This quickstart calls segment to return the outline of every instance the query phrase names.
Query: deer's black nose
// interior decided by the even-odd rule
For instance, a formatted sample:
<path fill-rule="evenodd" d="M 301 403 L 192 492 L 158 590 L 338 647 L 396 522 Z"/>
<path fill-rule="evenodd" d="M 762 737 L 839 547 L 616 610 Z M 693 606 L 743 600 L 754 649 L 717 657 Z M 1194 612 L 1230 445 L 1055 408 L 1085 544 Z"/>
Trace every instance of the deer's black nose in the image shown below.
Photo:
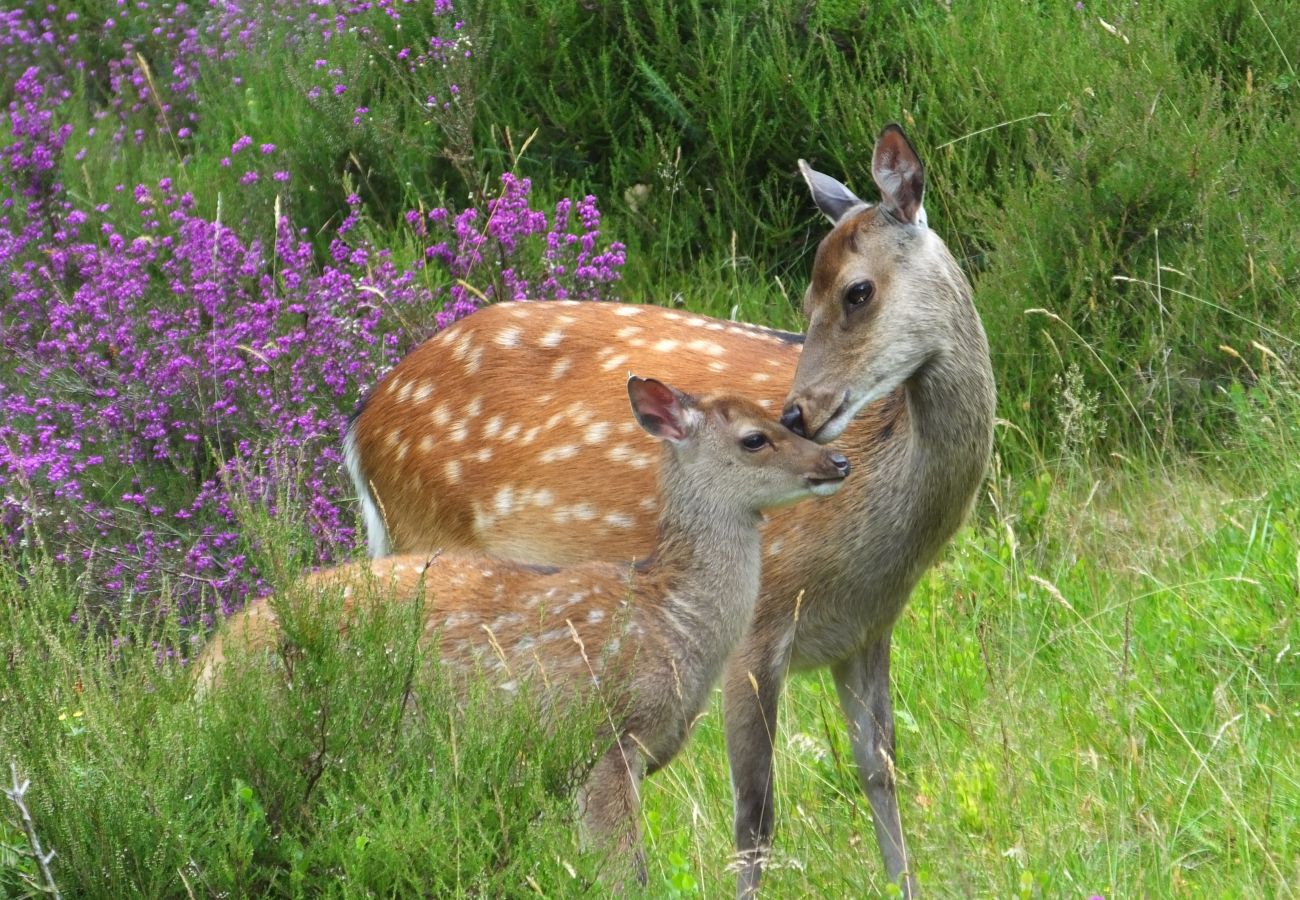
<path fill-rule="evenodd" d="M 851 466 L 849 460 L 843 454 L 835 453 L 830 456 L 830 460 L 842 477 L 847 477 L 851 470 Z"/>
<path fill-rule="evenodd" d="M 781 424 L 796 434 L 807 438 L 803 416 L 801 409 L 797 404 L 791 404 L 784 409 L 780 420 Z"/>

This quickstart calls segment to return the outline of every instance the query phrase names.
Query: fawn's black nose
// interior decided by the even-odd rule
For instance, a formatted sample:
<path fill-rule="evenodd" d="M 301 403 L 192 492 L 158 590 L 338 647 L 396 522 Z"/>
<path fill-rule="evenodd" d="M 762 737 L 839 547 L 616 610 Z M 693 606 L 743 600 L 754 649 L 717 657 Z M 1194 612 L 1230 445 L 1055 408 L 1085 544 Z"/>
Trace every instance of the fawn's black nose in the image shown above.
<path fill-rule="evenodd" d="M 781 424 L 794 433 L 802 437 L 807 437 L 801 409 L 798 405 L 792 404 L 784 409 L 780 420 Z"/>
<path fill-rule="evenodd" d="M 841 477 L 847 477 L 851 470 L 851 466 L 849 460 L 843 454 L 835 453 L 830 456 L 830 460 L 837 470 Z"/>

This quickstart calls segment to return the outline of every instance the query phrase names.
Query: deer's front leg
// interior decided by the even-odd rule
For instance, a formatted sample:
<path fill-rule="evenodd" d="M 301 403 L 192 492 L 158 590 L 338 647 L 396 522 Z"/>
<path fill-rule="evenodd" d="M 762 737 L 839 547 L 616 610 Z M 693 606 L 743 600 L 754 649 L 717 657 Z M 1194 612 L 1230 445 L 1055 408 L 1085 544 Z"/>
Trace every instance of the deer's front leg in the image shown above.
<path fill-rule="evenodd" d="M 724 682 L 724 720 L 735 807 L 734 824 L 738 866 L 737 898 L 756 897 L 765 856 L 770 849 L 774 823 L 773 798 L 773 752 L 776 730 L 777 704 L 785 677 L 786 655 L 775 653 L 773 646 L 757 641 L 752 634 L 729 661 Z"/>
<path fill-rule="evenodd" d="M 595 764 L 578 794 L 578 810 L 588 842 L 606 853 L 612 869 L 608 883 L 616 888 L 630 872 L 643 886 L 647 880 L 646 862 L 640 834 L 640 784 L 645 772 L 645 761 L 632 738 L 625 736 L 619 739 Z"/>
<path fill-rule="evenodd" d="M 848 723 L 849 733 L 861 784 L 871 808 L 876 836 L 889 879 L 901 887 L 906 898 L 917 897 L 916 883 L 910 868 L 896 795 L 894 763 L 894 728 L 889 683 L 890 632 L 886 631 L 881 637 L 858 654 L 834 667 L 833 673 L 840 701 Z"/>

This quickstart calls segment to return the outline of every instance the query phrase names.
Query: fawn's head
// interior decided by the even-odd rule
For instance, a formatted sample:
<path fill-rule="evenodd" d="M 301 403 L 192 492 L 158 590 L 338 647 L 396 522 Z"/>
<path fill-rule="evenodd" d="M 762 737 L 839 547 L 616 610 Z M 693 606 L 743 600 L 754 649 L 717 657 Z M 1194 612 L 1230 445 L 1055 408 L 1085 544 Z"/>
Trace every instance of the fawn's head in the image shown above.
<path fill-rule="evenodd" d="M 693 478 L 703 479 L 711 496 L 721 497 L 743 510 L 754 513 L 816 496 L 828 496 L 838 490 L 851 467 L 843 455 L 803 438 L 769 417 L 757 403 L 735 395 L 696 398 L 655 380 L 631 376 L 627 386 L 632 408 L 639 424 L 647 433 L 668 443 L 672 453 Z"/>
<path fill-rule="evenodd" d="M 899 126 L 891 124 L 881 133 L 873 154 L 872 171 L 882 202 L 870 206 L 835 179 L 815 171 L 801 160 L 799 165 L 817 206 L 835 226 L 818 247 L 804 305 L 809 322 L 807 338 L 781 420 L 784 424 L 823 443 L 838 437 L 861 408 L 894 390 L 943 351 L 952 339 L 953 304 L 970 304 L 963 276 L 941 241 L 928 228 L 923 206 L 924 170 L 921 161 Z"/>

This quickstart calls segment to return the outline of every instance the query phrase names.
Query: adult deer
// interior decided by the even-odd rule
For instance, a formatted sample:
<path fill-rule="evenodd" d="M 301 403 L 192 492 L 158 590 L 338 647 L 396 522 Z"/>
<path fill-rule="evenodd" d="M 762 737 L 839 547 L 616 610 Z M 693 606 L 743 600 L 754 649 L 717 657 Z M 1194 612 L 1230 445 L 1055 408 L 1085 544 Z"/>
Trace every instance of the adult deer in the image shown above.
<path fill-rule="evenodd" d="M 778 511 L 766 526 L 762 589 L 753 624 L 724 673 L 724 715 L 734 792 L 739 895 L 755 893 L 773 830 L 772 762 L 777 702 L 787 671 L 831 666 L 888 876 L 910 896 L 915 890 L 896 799 L 889 657 L 892 628 L 918 579 L 963 521 L 984 475 L 991 450 L 995 395 L 987 343 L 965 276 L 924 216 L 922 163 L 899 127 L 891 124 L 877 140 L 871 170 L 883 200 L 870 206 L 841 183 L 800 163 L 814 201 L 834 226 L 818 247 L 804 303 L 809 325 L 806 338 L 650 306 L 563 303 L 510 303 L 485 308 L 421 345 L 389 373 L 360 406 L 345 436 L 346 463 L 359 492 L 372 554 L 470 548 L 537 563 L 566 564 L 588 559 L 632 559 L 653 545 L 653 454 L 618 420 L 613 387 L 629 368 L 656 372 L 691 392 L 733 386 L 775 410 L 791 381 L 783 421 L 852 457 L 859 470 L 844 491 L 822 504 Z M 545 391 L 522 391 L 515 385 L 526 375 L 550 380 Z"/>
<path fill-rule="evenodd" d="M 644 771 L 665 766 L 683 746 L 727 658 L 749 624 L 758 597 L 761 567 L 759 528 L 763 510 L 837 492 L 850 470 L 844 455 L 789 432 L 748 399 L 724 396 L 695 399 L 653 380 L 631 378 L 626 389 L 638 422 L 648 434 L 663 441 L 657 538 L 650 557 L 637 565 L 593 562 L 561 569 L 466 555 L 402 556 L 329 570 L 310 577 L 309 589 L 340 588 L 348 605 L 396 597 L 425 600 L 426 633 L 438 635 L 439 661 L 467 669 L 486 668 L 512 693 L 525 678 L 546 709 L 573 703 L 574 697 L 595 689 L 613 724 L 612 747 L 598 759 L 579 796 L 590 836 L 629 858 L 644 879 L 639 830 L 639 784 Z M 200 690 L 210 690 L 232 640 L 248 647 L 269 647 L 278 639 L 278 626 L 272 606 L 263 598 L 233 617 L 198 663 Z"/>

